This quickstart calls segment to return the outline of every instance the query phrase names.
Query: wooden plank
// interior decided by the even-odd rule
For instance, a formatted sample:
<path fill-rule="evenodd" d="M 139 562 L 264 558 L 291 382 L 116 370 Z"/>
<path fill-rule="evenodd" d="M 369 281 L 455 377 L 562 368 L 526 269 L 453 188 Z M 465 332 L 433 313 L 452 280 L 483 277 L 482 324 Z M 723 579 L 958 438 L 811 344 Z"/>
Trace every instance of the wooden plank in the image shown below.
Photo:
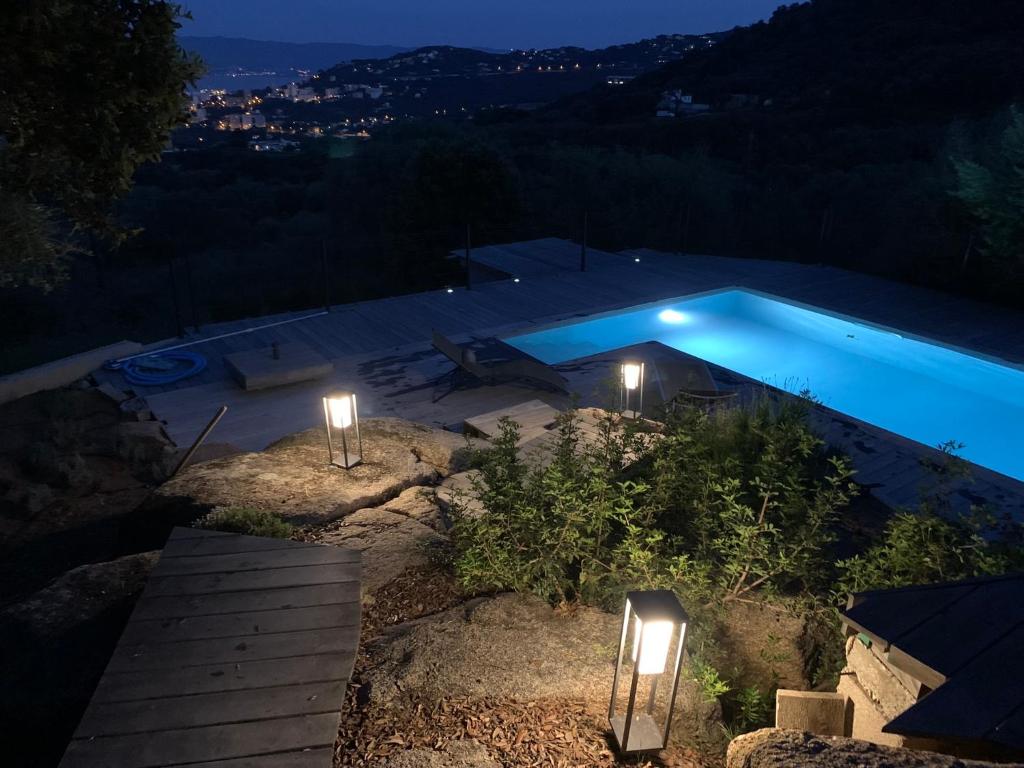
<path fill-rule="evenodd" d="M 549 426 L 557 419 L 560 414 L 558 410 L 542 401 L 534 399 L 504 408 L 493 410 L 465 419 L 466 427 L 486 437 L 495 437 L 500 429 L 500 421 L 504 418 L 508 418 L 519 424 L 521 433 L 530 432 Z"/>
<path fill-rule="evenodd" d="M 101 703 L 89 708 L 75 733 L 75 738 L 121 735 L 223 724 L 337 711 L 347 686 L 346 679 L 255 690 L 244 690 L 126 702 Z"/>
<path fill-rule="evenodd" d="M 354 652 L 248 662 L 244 664 L 219 664 L 176 670 L 145 671 L 105 674 L 98 685 L 93 702 L 136 701 L 146 699 L 235 690 L 256 689 L 278 686 L 346 679 L 350 673 L 354 659 Z"/>
<path fill-rule="evenodd" d="M 344 603 L 298 608 L 213 615 L 185 615 L 175 618 L 142 620 L 134 619 L 129 623 L 121 637 L 121 644 L 140 644 L 146 642 L 165 642 L 189 639 L 202 639 L 224 637 L 238 637 L 244 635 L 358 625 L 360 618 L 360 606 L 353 601 Z"/>
<path fill-rule="evenodd" d="M 242 663 L 259 660 L 339 653 L 355 651 L 358 644 L 358 631 L 345 631 L 338 628 L 329 628 L 236 637 L 120 645 L 107 668 L 107 673 L 128 672 L 139 670 L 160 670 L 228 663 Z"/>
<path fill-rule="evenodd" d="M 299 545 L 288 548 L 236 553 L 167 558 L 162 557 L 153 572 L 153 576 L 192 575 L 270 570 L 278 568 L 289 568 L 358 562 L 360 557 L 358 551 L 332 546 Z"/>
<path fill-rule="evenodd" d="M 88 768 L 116 766 L 120 768 L 152 768 L 267 754 L 280 751 L 332 746 L 336 737 L 338 714 L 334 712 L 274 720 L 271 728 L 265 721 L 191 728 L 132 735 L 72 740 L 61 764 L 62 768 Z"/>
<path fill-rule="evenodd" d="M 301 545 L 297 542 L 285 539 L 281 539 L 250 537 L 244 537 L 247 541 L 240 541 L 232 539 L 187 538 L 177 539 L 168 542 L 161 554 L 161 562 L 170 558 L 253 552 L 261 552 L 282 549 L 293 549 Z"/>
<path fill-rule="evenodd" d="M 315 585 L 269 590 L 246 590 L 221 594 L 177 595 L 164 596 L 148 595 L 146 600 L 138 603 L 132 615 L 132 621 L 267 611 L 357 602 L 360 596 L 359 582 L 350 581 L 345 583 Z"/>
<path fill-rule="evenodd" d="M 331 746 L 314 749 L 307 749 L 297 752 L 280 753 L 258 756 L 250 756 L 242 758 L 195 763 L 190 764 L 188 768 L 327 768 L 332 765 L 335 749 Z"/>
<path fill-rule="evenodd" d="M 205 574 L 190 576 L 153 576 L 147 586 L 145 597 L 180 595 L 190 595 L 259 590 L 338 583 L 358 580 L 360 569 L 357 563 L 346 563 L 303 567 L 221 574 Z"/>

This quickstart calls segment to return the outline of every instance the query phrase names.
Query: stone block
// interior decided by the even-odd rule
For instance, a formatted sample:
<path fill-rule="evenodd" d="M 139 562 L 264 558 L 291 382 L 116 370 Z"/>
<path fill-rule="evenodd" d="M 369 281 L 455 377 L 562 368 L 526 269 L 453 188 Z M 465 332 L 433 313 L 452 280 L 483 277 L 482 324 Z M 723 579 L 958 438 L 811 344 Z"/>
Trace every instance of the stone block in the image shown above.
<path fill-rule="evenodd" d="M 276 349 L 269 347 L 226 355 L 224 361 L 228 369 L 239 384 L 246 390 L 257 390 L 321 378 L 333 372 L 334 368 L 333 364 L 309 346 L 299 342 L 290 342 L 278 345 Z"/>
<path fill-rule="evenodd" d="M 846 732 L 847 697 L 840 693 L 805 691 L 778 689 L 776 695 L 776 727 L 806 731 L 819 735 L 844 736 Z"/>
<path fill-rule="evenodd" d="M 841 674 L 837 692 L 848 696 L 850 711 L 850 727 L 847 735 L 853 738 L 889 746 L 898 747 L 903 746 L 904 738 L 896 734 L 883 733 L 881 729 L 891 718 L 886 717 L 876 703 L 868 695 L 858 682 L 857 674 L 846 673 Z"/>

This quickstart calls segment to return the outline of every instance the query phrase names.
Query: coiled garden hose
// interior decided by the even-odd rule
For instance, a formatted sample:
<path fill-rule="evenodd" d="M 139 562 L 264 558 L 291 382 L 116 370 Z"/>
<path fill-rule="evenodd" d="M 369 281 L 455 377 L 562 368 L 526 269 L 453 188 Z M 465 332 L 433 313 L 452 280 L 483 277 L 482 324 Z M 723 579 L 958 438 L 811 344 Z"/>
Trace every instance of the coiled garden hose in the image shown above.
<path fill-rule="evenodd" d="M 130 384 L 145 386 L 157 386 L 171 384 L 193 376 L 204 370 L 207 364 L 205 357 L 197 353 L 184 350 L 173 350 L 119 360 L 108 361 L 104 367 L 110 370 L 120 370 L 125 380 Z"/>

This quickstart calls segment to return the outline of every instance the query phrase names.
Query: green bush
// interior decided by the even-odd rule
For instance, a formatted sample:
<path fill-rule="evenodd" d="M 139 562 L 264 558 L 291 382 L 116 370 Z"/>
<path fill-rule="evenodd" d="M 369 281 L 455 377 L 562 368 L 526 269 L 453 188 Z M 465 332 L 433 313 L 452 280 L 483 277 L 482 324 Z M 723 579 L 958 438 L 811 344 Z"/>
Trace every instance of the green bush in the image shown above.
<path fill-rule="evenodd" d="M 535 593 L 551 601 L 600 600 L 601 587 L 616 554 L 616 537 L 642 538 L 635 502 L 647 489 L 643 483 L 619 479 L 610 457 L 623 452 L 608 426 L 599 450 L 581 448 L 578 419 L 571 412 L 559 420 L 556 443 L 549 464 L 529 467 L 517 454 L 518 426 L 505 419 L 491 449 L 480 452 L 473 461 L 481 472 L 472 489 L 486 511 L 484 515 L 472 515 L 457 501 L 453 506 L 453 540 L 456 550 L 456 571 L 463 585 L 470 590 L 511 590 Z"/>
<path fill-rule="evenodd" d="M 197 522 L 195 527 L 226 532 L 273 538 L 290 538 L 295 530 L 293 526 L 272 513 L 264 510 L 242 507 L 224 507 L 215 509 Z"/>
<path fill-rule="evenodd" d="M 554 601 L 575 600 L 617 606 L 625 589 L 671 588 L 692 601 L 741 599 L 759 591 L 817 587 L 832 533 L 830 525 L 854 492 L 847 460 L 828 456 L 807 425 L 806 412 L 801 404 L 764 402 L 709 411 L 681 407 L 657 438 L 633 430 L 615 431 L 611 417 L 602 421 L 599 440 L 586 446 L 579 438 L 578 418 L 571 412 L 561 420 L 551 461 L 529 466 L 517 454 L 518 430 L 506 421 L 492 448 L 475 457 L 481 473 L 473 488 L 486 513 L 475 517 L 457 502 L 453 511 L 457 574 L 468 589 L 530 591 Z"/>
<path fill-rule="evenodd" d="M 1014 534 L 995 525 L 992 519 L 980 513 L 961 518 L 947 518 L 927 509 L 917 514 L 905 512 L 898 513 L 889 521 L 881 538 L 865 552 L 837 563 L 839 574 L 836 584 L 839 600 L 844 601 L 847 594 L 862 591 L 959 580 L 989 575 L 997 575 L 1024 567 L 1024 554 Z"/>

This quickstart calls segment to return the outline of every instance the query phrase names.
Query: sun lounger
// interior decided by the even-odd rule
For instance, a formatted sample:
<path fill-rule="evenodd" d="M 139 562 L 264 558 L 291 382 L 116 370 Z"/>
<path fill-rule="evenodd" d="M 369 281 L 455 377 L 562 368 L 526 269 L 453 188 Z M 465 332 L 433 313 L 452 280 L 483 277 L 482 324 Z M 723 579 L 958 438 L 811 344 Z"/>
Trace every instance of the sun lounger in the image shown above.
<path fill-rule="evenodd" d="M 473 350 L 456 344 L 434 330 L 433 335 L 433 346 L 458 366 L 452 372 L 453 381 L 461 373 L 465 373 L 482 382 L 489 385 L 507 382 L 522 381 L 545 385 L 557 391 L 568 393 L 568 382 L 559 374 L 548 366 L 535 359 L 523 356 L 507 360 L 493 361 L 478 361 Z"/>

